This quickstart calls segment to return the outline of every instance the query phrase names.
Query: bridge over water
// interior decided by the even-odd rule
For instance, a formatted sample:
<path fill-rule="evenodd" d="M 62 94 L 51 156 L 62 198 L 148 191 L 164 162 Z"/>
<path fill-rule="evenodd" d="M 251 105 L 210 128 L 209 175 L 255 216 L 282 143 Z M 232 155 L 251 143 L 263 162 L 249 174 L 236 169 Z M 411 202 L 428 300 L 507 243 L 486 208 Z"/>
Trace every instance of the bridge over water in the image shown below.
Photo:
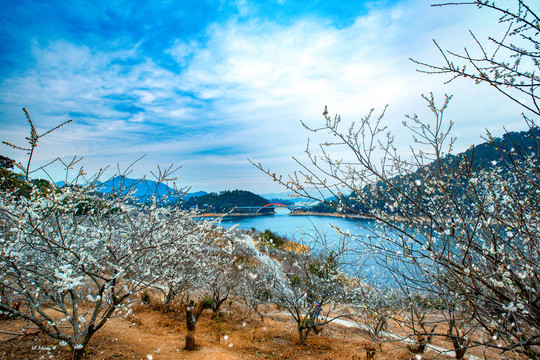
<path fill-rule="evenodd" d="M 302 205 L 286 205 L 278 203 L 270 203 L 272 204 L 267 204 L 263 206 L 254 206 L 236 207 L 236 209 L 240 209 L 249 212 L 254 213 L 258 213 L 262 211 L 260 210 L 266 209 L 270 209 L 274 210 L 277 207 L 286 208 L 290 210 L 291 212 L 297 210 L 304 210 L 309 208 L 308 206 Z"/>

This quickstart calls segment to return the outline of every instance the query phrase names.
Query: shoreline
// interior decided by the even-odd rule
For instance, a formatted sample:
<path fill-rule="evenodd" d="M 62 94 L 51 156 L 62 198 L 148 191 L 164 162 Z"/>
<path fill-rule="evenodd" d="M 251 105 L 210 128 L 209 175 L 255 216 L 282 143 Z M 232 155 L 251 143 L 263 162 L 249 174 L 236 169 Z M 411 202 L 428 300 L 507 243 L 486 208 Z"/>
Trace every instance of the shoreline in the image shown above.
<path fill-rule="evenodd" d="M 352 214 L 347 215 L 336 213 L 322 213 L 314 212 L 298 211 L 294 211 L 287 214 L 287 216 L 308 216 L 329 217 L 359 219 L 373 220 L 374 218 L 368 215 L 364 215 Z M 224 218 L 233 217 L 249 217 L 272 216 L 277 214 L 274 212 L 272 213 L 205 213 L 196 217 L 206 218 L 207 217 L 220 217 Z"/>
<path fill-rule="evenodd" d="M 230 217 L 250 217 L 269 216 L 277 214 L 274 212 L 272 213 L 206 213 L 198 215 L 197 217 L 221 217 L 225 218 Z"/>
<path fill-rule="evenodd" d="M 357 219 L 366 219 L 373 220 L 373 217 L 366 215 L 351 214 L 347 215 L 336 213 L 323 213 L 311 212 L 299 211 L 295 211 L 290 213 L 287 215 L 294 216 L 311 216 L 332 217 L 346 218 Z"/>

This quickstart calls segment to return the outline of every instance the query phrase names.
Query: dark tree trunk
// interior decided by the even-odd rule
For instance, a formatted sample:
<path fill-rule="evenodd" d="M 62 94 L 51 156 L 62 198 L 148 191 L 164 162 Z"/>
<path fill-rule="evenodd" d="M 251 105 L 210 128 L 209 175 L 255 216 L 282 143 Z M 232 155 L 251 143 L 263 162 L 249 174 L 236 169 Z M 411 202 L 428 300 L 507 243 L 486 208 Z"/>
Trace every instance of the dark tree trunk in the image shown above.
<path fill-rule="evenodd" d="M 73 348 L 72 359 L 73 360 L 78 360 L 82 359 L 85 350 L 87 345 L 95 332 L 96 332 L 96 328 L 93 325 L 89 326 L 88 331 L 84 335 L 81 342 L 81 347 L 79 348 Z"/>
<path fill-rule="evenodd" d="M 185 306 L 186 318 L 187 331 L 185 341 L 185 350 L 192 351 L 196 349 L 195 336 L 196 323 L 197 323 L 199 317 L 202 313 L 204 309 L 204 303 L 202 302 L 195 304 L 193 300 L 191 300 L 188 305 Z"/>
<path fill-rule="evenodd" d="M 195 332 L 194 328 L 193 330 L 188 329 L 187 332 L 185 339 L 185 350 L 189 351 L 193 351 L 196 349 L 195 336 Z"/>
<path fill-rule="evenodd" d="M 455 319 L 455 313 L 451 311 L 449 321 L 449 328 L 447 332 L 448 338 L 452 341 L 455 353 L 455 358 L 459 360 L 463 360 L 468 349 L 469 345 L 467 338 L 463 336 L 463 332 L 461 329 L 463 325 L 457 325 Z"/>
<path fill-rule="evenodd" d="M 302 323 L 298 325 L 299 341 L 299 342 L 301 345 L 305 345 L 305 342 L 308 336 L 311 329 L 309 326 L 306 326 Z"/>
<path fill-rule="evenodd" d="M 78 360 L 82 359 L 84 351 L 84 348 L 80 349 L 73 349 L 72 358 L 72 360 Z"/>
<path fill-rule="evenodd" d="M 212 314 L 212 318 L 216 318 L 220 313 L 221 306 L 228 298 L 228 296 L 220 299 L 219 297 L 214 296 L 213 301 Z"/>
<path fill-rule="evenodd" d="M 167 313 L 170 311 L 170 306 L 176 295 L 176 293 L 172 291 L 169 291 L 166 295 L 165 302 L 164 300 L 162 312 Z"/>
<path fill-rule="evenodd" d="M 375 358 L 376 352 L 377 351 L 375 347 L 371 346 L 366 346 L 365 351 L 366 349 L 366 360 L 372 360 Z"/>

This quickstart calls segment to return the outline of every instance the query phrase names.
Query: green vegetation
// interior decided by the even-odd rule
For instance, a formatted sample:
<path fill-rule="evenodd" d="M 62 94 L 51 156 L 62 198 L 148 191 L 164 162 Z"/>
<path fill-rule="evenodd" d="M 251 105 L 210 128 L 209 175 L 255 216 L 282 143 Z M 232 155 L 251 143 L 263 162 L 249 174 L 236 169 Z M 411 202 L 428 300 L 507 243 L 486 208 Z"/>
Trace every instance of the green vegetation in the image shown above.
<path fill-rule="evenodd" d="M 280 248 L 286 241 L 286 239 L 274 233 L 268 229 L 267 229 L 260 235 L 260 239 L 263 244 L 274 246 Z"/>
<path fill-rule="evenodd" d="M 14 167 L 15 161 L 7 157 L 0 155 L 0 168 L 5 169 L 13 169 Z"/>
<path fill-rule="evenodd" d="M 329 201 L 327 202 L 319 202 L 313 206 L 309 208 L 309 212 L 318 213 L 332 213 L 336 212 L 335 208 L 336 204 L 335 201 Z"/>
<path fill-rule="evenodd" d="M 234 190 L 232 191 L 225 191 L 218 193 L 211 193 L 196 197 L 190 198 L 183 203 L 183 207 L 189 208 L 194 207 L 198 207 L 202 211 L 212 213 L 225 213 L 232 212 L 236 214 L 249 213 L 253 213 L 253 209 L 242 209 L 242 207 L 261 207 L 270 203 L 269 201 L 260 196 L 248 191 L 240 190 Z M 273 213 L 273 207 L 260 209 L 259 213 Z"/>
<path fill-rule="evenodd" d="M 49 181 L 42 179 L 33 179 L 29 181 L 25 180 L 24 176 L 15 173 L 11 170 L 7 168 L 0 168 L 0 189 L 6 191 L 10 191 L 14 194 L 19 197 L 29 198 L 31 194 L 34 189 L 38 191 L 42 194 L 45 194 L 53 190 L 53 186 Z"/>
<path fill-rule="evenodd" d="M 144 290 L 141 294 L 141 303 L 144 304 L 150 304 L 151 301 L 150 296 L 147 290 Z"/>

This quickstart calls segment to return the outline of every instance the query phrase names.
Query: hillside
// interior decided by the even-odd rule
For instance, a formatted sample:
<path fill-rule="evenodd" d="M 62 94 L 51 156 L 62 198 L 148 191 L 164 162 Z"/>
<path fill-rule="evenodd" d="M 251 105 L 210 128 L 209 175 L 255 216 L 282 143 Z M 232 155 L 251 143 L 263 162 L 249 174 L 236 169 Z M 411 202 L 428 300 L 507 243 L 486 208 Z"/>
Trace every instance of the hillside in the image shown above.
<path fill-rule="evenodd" d="M 184 201 L 182 205 L 185 207 L 198 207 L 201 211 L 209 213 L 227 213 L 231 211 L 236 214 L 249 213 L 253 213 L 253 209 L 242 209 L 242 207 L 261 207 L 271 203 L 266 199 L 249 191 L 241 190 L 235 190 L 231 191 L 224 191 L 219 193 L 211 193 L 200 196 L 192 197 Z M 260 213 L 268 214 L 273 213 L 273 208 L 269 207 L 269 208 L 262 209 L 258 212 Z"/>
<path fill-rule="evenodd" d="M 496 171 L 504 178 L 512 176 L 512 158 L 540 157 L 540 128 L 534 127 L 527 131 L 506 133 L 500 138 L 495 138 L 491 141 L 487 141 L 478 145 L 469 147 L 467 150 L 456 155 L 450 154 L 444 157 L 441 162 L 441 169 L 450 177 L 453 173 L 458 172 L 460 166 L 466 166 L 471 177 L 481 171 Z M 385 203 L 384 196 L 379 195 L 387 190 L 387 185 L 378 184 L 376 193 L 371 189 L 365 186 L 363 194 L 345 197 L 343 201 L 356 213 L 368 215 L 370 208 L 384 208 Z M 438 171 L 438 164 L 433 162 L 406 176 L 399 176 L 390 180 L 396 186 L 407 186 L 421 178 L 421 172 L 433 172 Z M 325 203 L 321 202 L 310 208 L 310 212 L 319 213 L 334 213 L 337 201 L 333 200 Z M 459 186 L 464 186 L 467 180 L 462 176 L 459 181 L 453 184 L 459 191 Z M 364 202 L 358 202 L 355 198 L 363 198 Z M 399 208 L 393 211 L 399 214 Z"/>
<path fill-rule="evenodd" d="M 540 128 L 534 127 L 527 131 L 517 132 L 508 132 L 499 138 L 493 138 L 492 141 L 487 141 L 478 145 L 471 146 L 466 150 L 456 155 L 451 154 L 444 157 L 441 162 L 442 168 L 451 171 L 456 171 L 459 165 L 465 163 L 468 165 L 469 169 L 472 174 L 485 170 L 496 170 L 503 175 L 508 173 L 512 166 L 513 158 L 523 158 L 531 156 L 538 158 L 540 154 Z M 434 162 L 426 166 L 426 169 L 433 171 L 437 165 Z M 419 169 L 417 173 L 423 170 Z"/>

